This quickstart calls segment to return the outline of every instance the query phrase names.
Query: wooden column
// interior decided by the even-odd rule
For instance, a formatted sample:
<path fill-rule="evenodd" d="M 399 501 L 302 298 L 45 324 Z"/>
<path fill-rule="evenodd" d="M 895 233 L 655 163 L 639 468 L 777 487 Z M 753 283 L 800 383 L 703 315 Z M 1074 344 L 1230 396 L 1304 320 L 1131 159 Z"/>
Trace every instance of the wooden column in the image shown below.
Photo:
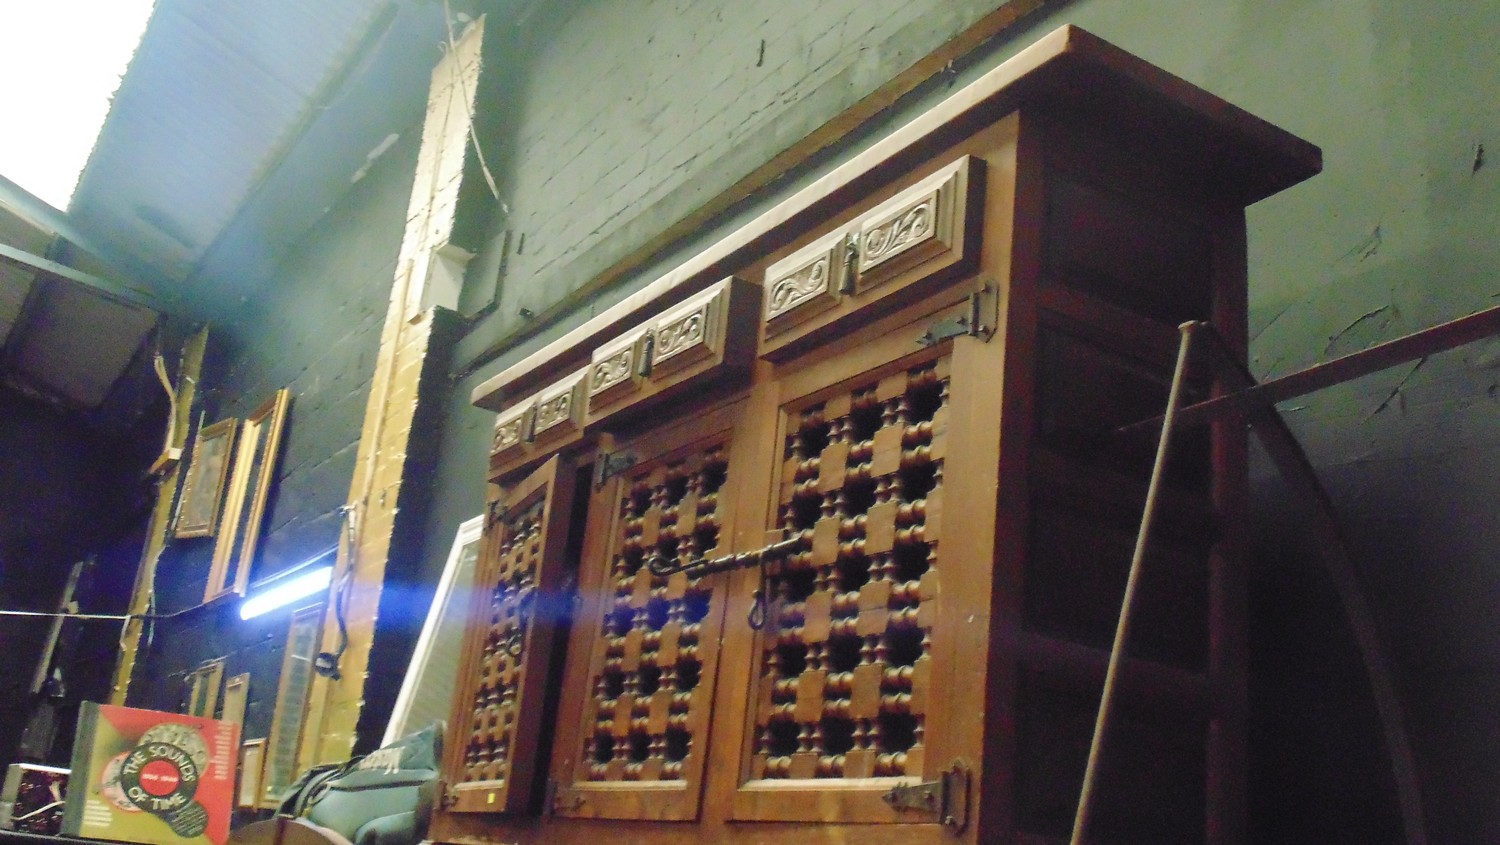
<path fill-rule="evenodd" d="M 348 590 L 343 604 L 349 642 L 339 665 L 340 679 L 317 676 L 310 693 L 308 721 L 300 744 L 299 765 L 347 759 L 355 742 L 371 646 L 378 623 L 378 610 L 407 464 L 407 448 L 423 388 L 424 365 L 429 355 L 435 313 L 427 304 L 432 273 L 453 232 L 479 75 L 484 28 L 482 17 L 465 31 L 434 69 L 408 214 L 372 382 L 347 503 L 348 513 L 323 626 L 321 651 L 337 652 L 341 635 L 337 615 L 340 589 Z"/>

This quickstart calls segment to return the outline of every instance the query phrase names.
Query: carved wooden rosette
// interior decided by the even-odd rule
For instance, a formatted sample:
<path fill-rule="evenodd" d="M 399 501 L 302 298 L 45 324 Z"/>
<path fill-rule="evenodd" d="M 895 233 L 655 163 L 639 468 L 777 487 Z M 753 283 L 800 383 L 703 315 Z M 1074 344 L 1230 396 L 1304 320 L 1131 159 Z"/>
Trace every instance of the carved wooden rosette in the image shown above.
<path fill-rule="evenodd" d="M 770 266 L 766 271 L 764 316 L 767 336 L 776 335 L 831 308 L 838 302 L 847 266 L 847 233 L 840 231 L 821 239 Z"/>

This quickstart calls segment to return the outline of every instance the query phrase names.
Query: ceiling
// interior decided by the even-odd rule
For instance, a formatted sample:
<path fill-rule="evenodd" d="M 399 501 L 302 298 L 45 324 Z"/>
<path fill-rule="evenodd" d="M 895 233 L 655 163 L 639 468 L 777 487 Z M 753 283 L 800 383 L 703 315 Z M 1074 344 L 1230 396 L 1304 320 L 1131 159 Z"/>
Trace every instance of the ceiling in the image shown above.
<path fill-rule="evenodd" d="M 129 368 L 151 364 L 144 348 L 164 319 L 193 323 L 217 317 L 272 279 L 276 260 L 346 190 L 390 138 L 416 127 L 426 98 L 427 78 L 445 36 L 443 4 L 429 0 L 321 0 L 313 4 L 278 0 L 160 0 L 123 79 L 66 215 L 0 178 L 0 382 L 73 410 L 98 410 Z"/>

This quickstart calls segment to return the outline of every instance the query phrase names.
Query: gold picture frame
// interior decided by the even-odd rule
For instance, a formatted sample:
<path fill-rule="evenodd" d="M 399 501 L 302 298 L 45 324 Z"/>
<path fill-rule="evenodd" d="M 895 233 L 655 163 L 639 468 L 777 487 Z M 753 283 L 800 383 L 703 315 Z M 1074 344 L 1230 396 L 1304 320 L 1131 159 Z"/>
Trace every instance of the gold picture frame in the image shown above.
<path fill-rule="evenodd" d="M 292 613 L 281 670 L 271 729 L 267 739 L 266 759 L 259 793 L 260 807 L 272 808 L 278 806 L 281 794 L 290 785 L 298 770 L 298 754 L 307 716 L 309 697 L 314 675 L 313 663 L 320 646 L 323 605 L 319 603 Z"/>
<path fill-rule="evenodd" d="M 249 580 L 265 515 L 266 504 L 275 478 L 281 440 L 291 398 L 290 390 L 283 388 L 248 416 L 241 432 L 225 509 L 225 523 L 219 533 L 204 597 L 207 601 L 227 591 L 243 595 Z"/>
<path fill-rule="evenodd" d="M 205 426 L 200 426 L 194 442 L 179 503 L 174 535 L 178 538 L 210 537 L 217 531 L 224 488 L 239 422 L 236 418 L 230 418 Z"/>
<path fill-rule="evenodd" d="M 239 778 L 236 793 L 236 807 L 242 809 L 253 809 L 259 807 L 259 802 L 267 742 L 266 737 L 244 741 L 241 746 L 239 758 L 238 773 Z"/>
<path fill-rule="evenodd" d="M 219 658 L 204 663 L 187 675 L 189 690 L 187 715 L 213 719 L 219 697 L 225 664 L 224 658 Z"/>
<path fill-rule="evenodd" d="M 225 682 L 222 699 L 222 708 L 219 720 L 242 725 L 247 706 L 250 674 L 242 673 L 231 677 Z"/>

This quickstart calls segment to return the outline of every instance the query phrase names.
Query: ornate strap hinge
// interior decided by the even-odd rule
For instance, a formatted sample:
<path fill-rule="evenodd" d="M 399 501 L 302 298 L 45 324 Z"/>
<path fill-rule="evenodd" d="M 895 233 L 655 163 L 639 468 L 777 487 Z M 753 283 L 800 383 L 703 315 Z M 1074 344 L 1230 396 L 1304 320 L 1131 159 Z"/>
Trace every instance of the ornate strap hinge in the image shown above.
<path fill-rule="evenodd" d="M 967 827 L 971 787 L 971 773 L 969 767 L 961 760 L 957 760 L 940 774 L 937 780 L 896 786 L 884 794 L 883 800 L 897 811 L 917 811 L 935 814 L 939 822 L 955 834 L 963 831 Z"/>
<path fill-rule="evenodd" d="M 601 487 L 609 480 L 615 476 L 632 468 L 637 462 L 638 458 L 633 451 L 623 450 L 618 452 L 600 454 L 596 462 L 595 475 L 594 479 L 596 487 Z"/>
<path fill-rule="evenodd" d="M 986 282 L 980 289 L 970 294 L 968 306 L 964 313 L 953 315 L 933 323 L 916 342 L 923 347 L 930 347 L 953 337 L 968 336 L 987 341 L 993 337 L 998 321 L 998 291 L 994 283 Z"/>

